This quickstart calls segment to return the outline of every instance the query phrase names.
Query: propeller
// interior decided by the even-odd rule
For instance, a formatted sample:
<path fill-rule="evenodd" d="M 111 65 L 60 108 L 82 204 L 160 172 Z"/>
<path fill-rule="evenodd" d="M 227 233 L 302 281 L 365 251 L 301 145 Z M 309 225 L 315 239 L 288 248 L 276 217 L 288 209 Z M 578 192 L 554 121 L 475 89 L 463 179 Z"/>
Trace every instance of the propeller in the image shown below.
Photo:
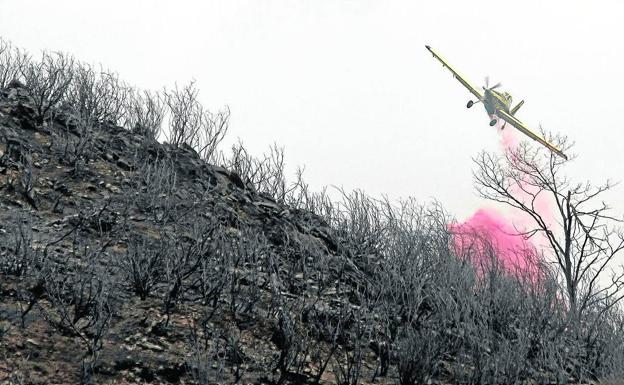
<path fill-rule="evenodd" d="M 493 90 L 501 86 L 502 84 L 503 83 L 499 82 L 493 86 L 491 88 L 489 85 L 489 76 L 486 76 L 485 79 L 485 85 L 484 89 L 486 89 Z"/>

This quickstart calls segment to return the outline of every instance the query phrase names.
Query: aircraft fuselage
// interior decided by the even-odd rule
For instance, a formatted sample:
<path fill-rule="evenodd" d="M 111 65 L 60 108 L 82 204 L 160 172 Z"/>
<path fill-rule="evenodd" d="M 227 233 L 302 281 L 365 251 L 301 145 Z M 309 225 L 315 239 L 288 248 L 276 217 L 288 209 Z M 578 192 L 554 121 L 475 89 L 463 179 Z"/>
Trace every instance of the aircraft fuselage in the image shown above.
<path fill-rule="evenodd" d="M 505 92 L 501 93 L 494 90 L 489 89 L 485 89 L 484 95 L 484 99 L 483 103 L 488 115 L 496 115 L 497 110 L 503 110 L 509 113 L 512 101 L 512 96 Z"/>

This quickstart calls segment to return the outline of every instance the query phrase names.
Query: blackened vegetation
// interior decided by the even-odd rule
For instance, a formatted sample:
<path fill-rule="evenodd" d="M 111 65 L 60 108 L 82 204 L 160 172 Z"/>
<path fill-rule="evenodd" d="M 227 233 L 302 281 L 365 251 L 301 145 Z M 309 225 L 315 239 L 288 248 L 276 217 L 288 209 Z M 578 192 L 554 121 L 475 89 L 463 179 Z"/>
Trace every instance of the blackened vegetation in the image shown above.
<path fill-rule="evenodd" d="M 571 316 L 557 269 L 539 265 L 540 279 L 521 271 L 511 274 L 497 266 L 494 247 L 471 259 L 493 261 L 476 273 L 471 263 L 455 254 L 447 215 L 437 204 L 421 205 L 411 200 L 396 203 L 375 200 L 360 192 L 342 192 L 339 201 L 309 190 L 299 171 L 293 183 L 285 182 L 283 150 L 275 145 L 262 157 L 252 157 L 240 143 L 226 153 L 217 146 L 227 131 L 229 110 L 213 114 L 199 104 L 194 84 L 160 92 L 141 92 L 122 83 L 115 74 L 83 64 L 62 53 L 45 53 L 38 61 L 0 40 L 0 383 L 193 383 L 338 384 L 385 383 L 414 384 L 445 383 L 474 384 L 563 383 L 621 378 L 624 353 L 621 309 L 612 296 L 592 296 L 584 311 Z M 168 143 L 158 143 L 162 130 Z"/>

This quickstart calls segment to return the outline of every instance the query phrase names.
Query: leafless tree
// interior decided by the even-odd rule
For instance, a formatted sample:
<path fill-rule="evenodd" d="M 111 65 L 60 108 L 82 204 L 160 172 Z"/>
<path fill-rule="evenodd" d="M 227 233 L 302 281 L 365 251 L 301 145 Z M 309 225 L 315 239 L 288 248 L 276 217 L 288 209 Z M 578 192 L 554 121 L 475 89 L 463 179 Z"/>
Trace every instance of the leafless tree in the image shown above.
<path fill-rule="evenodd" d="M 174 221 L 177 217 L 175 208 L 174 197 L 179 184 L 174 162 L 169 159 L 157 159 L 150 162 L 144 162 L 138 170 L 137 174 L 136 183 L 135 203 L 140 212 L 145 213 L 151 213 L 155 222 L 160 223 L 170 221 Z"/>
<path fill-rule="evenodd" d="M 15 276 L 19 278 L 19 283 L 16 287 L 16 295 L 19 307 L 22 328 L 26 327 L 26 318 L 30 312 L 42 297 L 44 293 L 44 285 L 49 273 L 49 264 L 47 258 L 35 245 L 37 241 L 34 237 L 30 224 L 32 219 L 26 216 L 22 217 L 20 216 L 14 224 L 11 232 L 11 236 L 6 243 L 6 248 L 0 246 L 0 273 Z"/>
<path fill-rule="evenodd" d="M 275 144 L 270 147 L 268 153 L 265 153 L 260 156 L 255 156 L 250 153 L 240 140 L 238 143 L 232 146 L 231 153 L 227 155 L 221 152 L 216 160 L 218 164 L 239 175 L 245 184 L 252 187 L 258 192 L 267 194 L 280 203 L 284 203 L 290 195 L 297 187 L 296 183 L 289 187 L 286 180 L 285 173 L 285 164 L 284 149 Z"/>
<path fill-rule="evenodd" d="M 280 307 L 278 310 L 277 320 L 274 325 L 271 340 L 280 351 L 278 361 L 273 371 L 279 371 L 279 376 L 274 383 L 282 385 L 289 377 L 301 376 L 303 372 L 310 347 L 310 343 L 307 332 L 298 319 L 300 315 L 295 313 L 291 313 L 291 309 Z"/>
<path fill-rule="evenodd" d="M 226 106 L 224 109 L 214 113 L 207 111 L 204 112 L 204 117 L 202 126 L 199 132 L 199 137 L 197 142 L 196 149 L 201 158 L 208 162 L 214 163 L 215 157 L 217 154 L 217 148 L 226 135 L 229 128 L 230 109 Z"/>
<path fill-rule="evenodd" d="M 222 381 L 226 378 L 227 372 L 227 361 L 226 346 L 221 333 L 207 327 L 206 323 L 201 320 L 198 326 L 198 322 L 191 322 L 189 326 L 189 332 L 188 345 L 189 357 L 187 361 L 188 372 L 199 385 L 207 385 L 212 384 L 216 381 Z"/>
<path fill-rule="evenodd" d="M 117 124 L 122 117 L 124 112 L 124 102 L 130 89 L 120 81 L 117 74 L 104 70 L 103 68 L 97 69 L 86 63 L 77 63 L 74 67 L 72 80 L 67 93 L 65 100 L 67 104 L 75 114 L 79 120 L 79 124 L 89 127 L 93 127 L 104 122 L 108 123 Z"/>
<path fill-rule="evenodd" d="M 380 256 L 386 238 L 387 240 L 389 220 L 392 221 L 393 209 L 382 201 L 373 198 L 367 195 L 362 190 L 357 190 L 347 193 L 343 189 L 339 189 L 342 199 L 336 205 L 336 214 L 332 225 L 339 229 L 339 233 L 344 241 L 344 246 L 356 259 L 367 258 L 370 256 Z"/>
<path fill-rule="evenodd" d="M 370 304 L 366 299 L 362 306 L 353 306 L 349 303 L 343 304 L 341 311 L 346 319 L 351 325 L 343 331 L 346 342 L 342 350 L 340 348 L 334 358 L 334 363 L 333 367 L 337 384 L 344 385 L 357 385 L 360 381 L 362 375 L 364 364 L 364 360 L 367 350 L 367 345 L 370 340 L 373 328 L 372 315 L 367 308 Z"/>
<path fill-rule="evenodd" d="M 154 242 L 149 242 L 144 239 L 132 239 L 129 243 L 128 248 L 125 253 L 121 256 L 119 261 L 121 274 L 122 274 L 134 293 L 142 300 L 147 299 L 154 287 L 159 281 L 162 268 L 162 262 L 166 253 L 170 252 L 164 243 L 153 245 Z"/>
<path fill-rule="evenodd" d="M 338 214 L 337 204 L 332 200 L 326 187 L 317 192 L 309 191 L 307 185 L 302 182 L 294 182 L 304 186 L 300 189 L 302 198 L 299 198 L 295 201 L 291 200 L 290 202 L 296 207 L 315 214 L 324 219 L 326 223 L 333 226 L 337 222 Z M 297 205 L 296 202 L 300 202 Z"/>
<path fill-rule="evenodd" d="M 0 39 L 0 88 L 5 88 L 12 80 L 21 80 L 23 68 L 28 64 L 30 59 L 27 54 L 19 49 L 14 47 L 7 41 L 1 38 Z"/>
<path fill-rule="evenodd" d="M 284 148 L 274 144 L 269 149 L 269 153 L 264 156 L 263 162 L 267 171 L 266 175 L 268 176 L 264 181 L 261 190 L 274 197 L 279 202 L 284 202 L 288 193 L 286 184 L 286 180 L 284 172 L 285 165 Z"/>
<path fill-rule="evenodd" d="M 0 254 L 0 271 L 6 274 L 20 277 L 29 271 L 37 261 L 37 253 L 32 249 L 33 235 L 29 225 L 29 220 L 25 218 L 20 218 L 14 226 L 11 232 L 11 237 L 6 244 L 7 248 L 2 250 Z"/>
<path fill-rule="evenodd" d="M 81 376 L 86 379 L 91 376 L 103 345 L 103 341 L 110 327 L 114 310 L 115 286 L 107 272 L 98 263 L 106 246 L 95 247 L 74 244 L 73 256 L 79 257 L 81 261 L 69 258 L 62 264 L 57 264 L 44 284 L 46 295 L 49 305 L 43 307 L 43 317 L 62 333 L 79 338 L 83 344 L 85 351 L 82 363 L 82 371 Z"/>
<path fill-rule="evenodd" d="M 163 305 L 163 312 L 166 317 L 162 326 L 167 329 L 170 320 L 170 316 L 186 292 L 192 284 L 192 277 L 200 270 L 203 261 L 211 249 L 211 243 L 218 224 L 210 220 L 195 218 L 191 225 L 187 226 L 179 225 L 173 236 L 162 231 L 159 249 L 165 249 L 162 253 L 162 280 L 164 284 Z M 182 235 L 183 231 L 188 231 L 188 235 Z"/>
<path fill-rule="evenodd" d="M 181 88 L 176 86 L 173 90 L 163 90 L 164 103 L 167 107 L 168 112 L 169 132 L 166 138 L 168 142 L 177 146 L 187 145 L 195 149 L 202 159 L 209 161 L 216 155 L 216 148 L 226 135 L 229 125 L 230 112 L 228 108 L 214 114 L 204 108 L 198 100 L 198 91 L 193 82 Z"/>
<path fill-rule="evenodd" d="M 21 74 L 24 80 L 34 102 L 34 106 L 39 123 L 43 123 L 49 112 L 61 102 L 66 95 L 74 76 L 74 58 L 66 54 L 58 52 L 43 52 L 40 61 L 30 61 L 22 67 Z"/>
<path fill-rule="evenodd" d="M 128 95 L 125 102 L 125 113 L 122 125 L 133 132 L 141 134 L 153 139 L 158 139 L 160 135 L 165 114 L 165 107 L 162 98 L 156 93 L 146 91 L 132 90 Z"/>
<path fill-rule="evenodd" d="M 517 149 L 510 150 L 503 156 L 483 152 L 473 160 L 477 168 L 474 173 L 475 185 L 480 195 L 484 198 L 510 206 L 526 214 L 532 221 L 532 226 L 521 233 L 528 237 L 539 236 L 546 240 L 549 250 L 564 278 L 570 313 L 573 319 L 578 319 L 589 309 L 596 305 L 609 303 L 614 304 L 624 298 L 624 273 L 613 273 L 610 282 L 606 281 L 616 257 L 624 247 L 624 235 L 620 227 L 622 220 L 611 215 L 608 206 L 601 200 L 604 193 L 614 186 L 609 181 L 599 186 L 594 186 L 589 183 L 573 183 L 563 173 L 566 161 L 540 147 L 536 148 L 523 142 Z M 565 137 L 550 138 L 561 148 L 568 150 L 571 146 Z M 540 205 L 545 199 L 554 206 L 554 213 L 544 212 Z M 550 219 L 550 215 L 554 215 L 555 220 Z"/>

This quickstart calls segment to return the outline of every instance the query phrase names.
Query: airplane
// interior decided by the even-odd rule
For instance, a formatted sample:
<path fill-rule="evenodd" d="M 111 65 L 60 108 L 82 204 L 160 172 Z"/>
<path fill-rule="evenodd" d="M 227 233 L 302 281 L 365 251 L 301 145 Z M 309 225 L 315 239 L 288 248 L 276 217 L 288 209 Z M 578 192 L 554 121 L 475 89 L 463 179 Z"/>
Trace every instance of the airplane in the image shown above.
<path fill-rule="evenodd" d="M 472 85 L 453 68 L 436 52 L 428 45 L 425 45 L 426 49 L 430 51 L 434 57 L 442 63 L 443 67 L 447 68 L 452 72 L 454 77 L 472 93 L 478 99 L 475 101 L 469 100 L 466 107 L 470 108 L 477 103 L 483 103 L 486 111 L 490 117 L 490 126 L 495 126 L 500 118 L 504 121 L 503 130 L 508 122 L 521 132 L 544 146 L 554 153 L 566 160 L 569 158 L 559 149 L 541 137 L 534 133 L 523 123 L 514 116 L 520 108 L 524 104 L 524 100 L 520 101 L 516 106 L 512 107 L 512 97 L 509 93 L 496 91 L 496 88 L 500 87 L 501 83 L 498 83 L 490 87 L 488 78 L 486 76 L 486 84 L 482 92 Z"/>

